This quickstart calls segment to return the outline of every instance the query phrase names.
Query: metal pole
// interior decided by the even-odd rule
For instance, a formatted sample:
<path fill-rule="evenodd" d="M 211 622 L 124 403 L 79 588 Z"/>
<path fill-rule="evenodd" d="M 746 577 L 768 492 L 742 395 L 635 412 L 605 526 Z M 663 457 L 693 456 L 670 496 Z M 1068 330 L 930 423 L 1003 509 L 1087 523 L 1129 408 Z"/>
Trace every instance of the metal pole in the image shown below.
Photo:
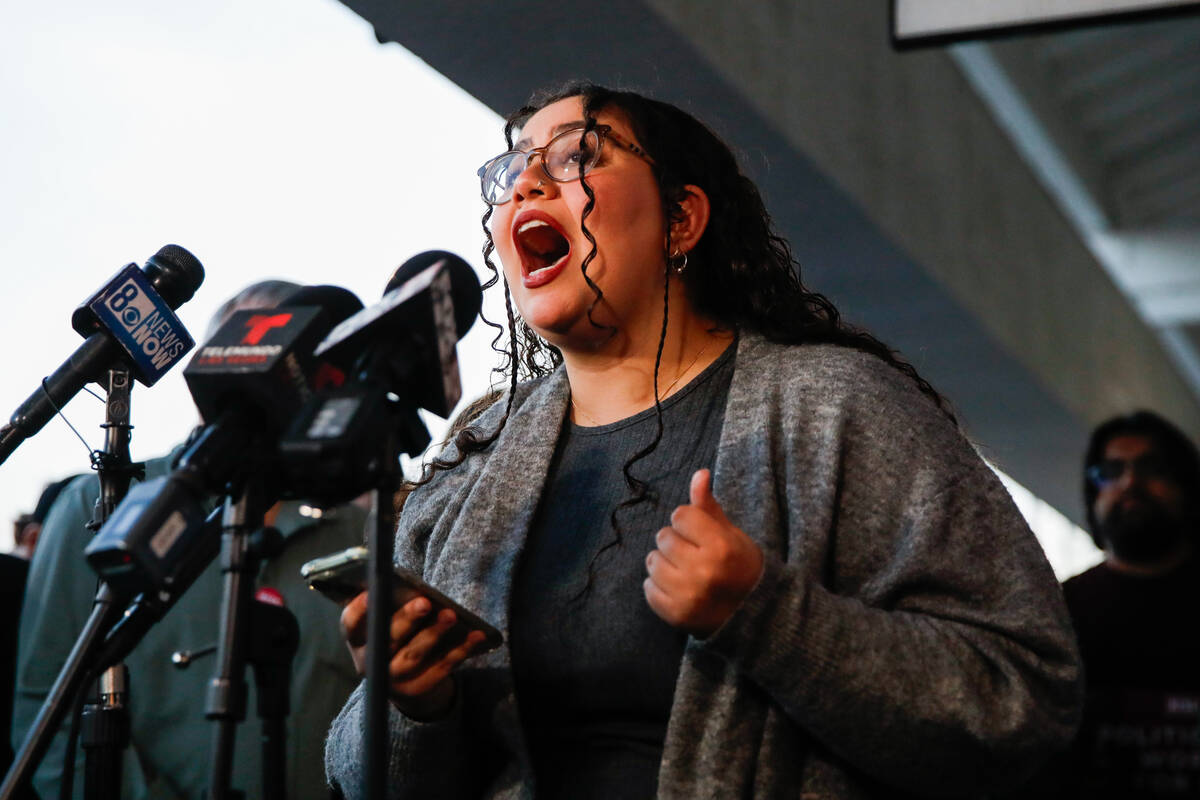
<path fill-rule="evenodd" d="M 394 562 L 395 518 L 393 504 L 399 471 L 395 434 L 388 437 L 383 460 L 387 466 L 375 491 L 376 524 L 368 540 L 368 619 L 367 670 L 364 720 L 365 774 L 365 798 L 387 797 L 389 740 L 388 716 L 390 705 L 389 669 L 390 653 L 390 620 L 394 611 L 391 587 Z"/>
<path fill-rule="evenodd" d="M 125 664 L 117 663 L 105 669 L 91 692 L 91 699 L 83 709 L 80 742 L 85 754 L 84 800 L 119 800 L 122 780 L 123 752 L 130 742 L 130 719 L 127 705 L 129 677 Z M 133 478 L 143 476 L 141 465 L 132 464 L 129 449 L 132 427 L 130 423 L 132 378 L 128 368 L 122 365 L 109 370 L 106 405 L 105 450 L 98 457 L 97 462 L 100 490 L 91 527 L 94 531 L 99 529 L 125 497 Z"/>

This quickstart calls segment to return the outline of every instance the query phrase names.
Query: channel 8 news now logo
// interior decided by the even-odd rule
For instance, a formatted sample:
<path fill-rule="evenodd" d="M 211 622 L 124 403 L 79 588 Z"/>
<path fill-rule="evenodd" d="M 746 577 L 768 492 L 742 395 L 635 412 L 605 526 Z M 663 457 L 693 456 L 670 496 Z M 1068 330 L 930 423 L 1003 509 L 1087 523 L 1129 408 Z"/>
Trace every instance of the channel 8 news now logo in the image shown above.
<path fill-rule="evenodd" d="M 134 280 L 130 279 L 108 298 L 106 304 L 123 326 L 131 332 L 138 328 L 142 321 L 153 315 L 156 310 L 153 302 L 140 288 Z"/>
<path fill-rule="evenodd" d="M 190 342 L 176 330 L 169 312 L 165 313 L 134 279 L 129 279 L 105 300 L 105 304 L 112 315 L 129 333 L 134 347 L 148 359 L 154 370 L 163 370 L 190 347 Z"/>

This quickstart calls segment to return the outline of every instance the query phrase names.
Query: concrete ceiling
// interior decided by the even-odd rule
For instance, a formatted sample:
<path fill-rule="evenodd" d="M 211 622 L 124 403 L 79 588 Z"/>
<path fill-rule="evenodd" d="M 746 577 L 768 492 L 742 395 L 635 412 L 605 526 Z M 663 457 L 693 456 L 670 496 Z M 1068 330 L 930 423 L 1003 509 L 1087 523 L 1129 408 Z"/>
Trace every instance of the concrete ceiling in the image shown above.
<path fill-rule="evenodd" d="M 1200 18 L 1170 18 L 1158 21 L 1096 27 L 1029 36 L 992 47 L 1009 70 L 1026 84 L 1026 96 L 1036 99 L 1036 114 L 1062 135 L 1064 153 L 1085 182 L 1111 228 L 1125 231 L 1200 226 Z"/>
<path fill-rule="evenodd" d="M 398 42 L 501 114 L 522 105 L 532 89 L 576 78 L 636 88 L 682 106 L 713 125 L 741 154 L 745 169 L 760 184 L 780 231 L 793 243 L 806 284 L 832 297 L 850 320 L 866 325 L 904 354 L 955 404 L 966 429 L 986 457 L 1075 520 L 1081 519 L 1079 462 L 1089 426 L 1112 414 L 1135 407 L 1157 408 L 1195 435 L 1200 432 L 1199 383 L 1185 369 L 1188 321 L 1200 319 L 1200 302 L 1167 315 L 1166 306 L 1195 290 L 1194 225 L 1197 216 L 1196 75 L 1200 51 L 1173 25 L 1140 25 L 1135 43 L 1115 29 L 1058 33 L 1010 42 L 898 52 L 891 47 L 887 5 L 796 0 L 610 0 L 606 3 L 448 0 L 435 4 L 342 0 L 374 26 L 380 42 Z M 1135 75 L 1145 81 L 1129 95 L 1123 91 Z M 425 119 L 436 109 L 413 109 Z"/>
<path fill-rule="evenodd" d="M 957 46 L 951 51 L 1000 119 L 1020 120 L 1010 125 L 1010 134 L 1092 250 L 1098 262 L 1160 338 L 1194 392 L 1200 393 L 1200 16 L 1191 15 L 1032 34 L 987 44 Z"/>

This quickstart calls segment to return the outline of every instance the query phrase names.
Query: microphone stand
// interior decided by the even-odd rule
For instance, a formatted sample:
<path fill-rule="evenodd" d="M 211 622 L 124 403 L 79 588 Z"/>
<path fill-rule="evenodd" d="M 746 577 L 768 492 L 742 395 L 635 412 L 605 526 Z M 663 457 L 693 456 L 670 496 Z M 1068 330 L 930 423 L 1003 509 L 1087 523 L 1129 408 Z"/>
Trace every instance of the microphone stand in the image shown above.
<path fill-rule="evenodd" d="M 123 752 L 130 742 L 130 720 L 127 706 L 129 681 L 127 667 L 122 663 L 114 663 L 106 668 L 91 691 L 81 717 L 80 743 L 85 753 L 84 800 L 118 800 L 121 790 Z M 131 374 L 127 367 L 119 366 L 109 371 L 105 422 L 102 426 L 106 434 L 105 449 L 97 459 L 100 492 L 90 529 L 98 531 L 127 493 L 133 478 L 144 478 L 144 467 L 131 461 L 129 451 L 131 432 L 130 416 Z"/>
<path fill-rule="evenodd" d="M 74 698 L 88 679 L 95 676 L 86 670 L 95 653 L 103 644 L 105 634 L 121 615 L 122 607 L 116 604 L 107 584 L 102 584 L 97 594 L 91 614 L 33 723 L 0 789 L 0 800 L 12 800 L 28 783 L 36 766 L 41 762 Z"/>
<path fill-rule="evenodd" d="M 399 477 L 399 448 L 396 434 L 390 431 L 381 453 L 384 466 L 375 494 L 376 523 L 368 538 L 368 626 L 364 726 L 365 769 L 363 798 L 381 798 L 387 796 L 390 729 L 388 725 L 390 702 L 389 678 L 390 642 L 390 622 L 393 611 L 392 585 L 395 527 L 394 499 Z"/>
<path fill-rule="evenodd" d="M 257 697 L 257 711 L 262 723 L 262 800 L 286 800 L 287 775 L 286 770 L 286 718 L 290 710 L 289 698 L 292 663 L 299 646 L 300 629 L 295 616 L 287 608 L 254 601 L 251 617 L 253 631 L 251 639 L 249 658 L 253 665 Z"/>
<path fill-rule="evenodd" d="M 121 346 L 109 336 L 99 333 L 89 336 L 70 358 L 42 382 L 42 386 L 27 398 L 13 414 L 9 423 L 0 428 L 0 464 L 4 463 L 23 441 L 40 431 L 59 411 L 68 401 L 91 381 L 89 375 L 95 375 L 104 364 L 118 359 L 122 353 Z"/>
<path fill-rule="evenodd" d="M 92 670 L 96 655 L 104 644 L 105 636 L 121 616 L 122 608 L 107 585 L 102 583 L 95 598 L 92 611 L 35 719 L 0 788 L 0 800 L 12 800 L 28 783 L 36 766 L 41 762 L 73 700 L 84 685 L 98 677 Z M 142 466 L 131 464 L 128 453 L 131 375 L 126 367 L 116 367 L 108 372 L 109 399 L 106 403 L 106 452 L 100 455 L 98 467 L 101 483 L 101 497 L 97 504 L 97 515 L 106 517 L 125 494 L 133 477 L 142 475 Z M 107 702 L 102 697 L 101 712 L 107 705 L 111 713 L 102 715 L 96 724 L 99 747 L 106 748 L 105 722 L 125 716 L 120 689 L 122 676 L 114 676 L 102 686 L 109 690 Z M 110 797 L 119 797 L 120 779 L 120 751 L 125 746 L 116 749 L 117 770 L 109 770 L 104 782 L 115 787 Z M 121 721 L 110 725 L 115 741 L 127 742 L 127 720 L 125 724 L 125 738 L 121 737 Z"/>
<path fill-rule="evenodd" d="M 244 672 L 247 661 L 254 665 L 258 696 L 257 707 L 263 726 L 263 770 L 262 797 L 266 800 L 286 800 L 285 720 L 288 710 L 291 665 L 299 644 L 299 628 L 294 616 L 286 609 L 255 602 L 253 595 L 260 562 L 282 550 L 282 536 L 272 528 L 263 528 L 257 536 L 250 535 L 261 528 L 268 500 L 258 477 L 251 476 L 238 499 L 227 498 L 224 510 L 221 558 L 224 584 L 216 669 L 206 696 L 206 717 L 217 722 L 213 732 L 208 797 L 212 800 L 240 800 L 245 794 L 230 787 L 237 724 L 245 719 L 247 688 Z"/>

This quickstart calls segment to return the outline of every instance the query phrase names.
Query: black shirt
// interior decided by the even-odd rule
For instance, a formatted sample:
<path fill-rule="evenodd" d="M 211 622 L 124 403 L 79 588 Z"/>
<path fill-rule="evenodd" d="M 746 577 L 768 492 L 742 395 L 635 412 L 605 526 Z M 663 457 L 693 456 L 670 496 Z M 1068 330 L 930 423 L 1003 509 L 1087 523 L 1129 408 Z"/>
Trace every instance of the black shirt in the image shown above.
<path fill-rule="evenodd" d="M 1094 798 L 1130 798 L 1200 797 L 1200 561 L 1194 560 L 1163 576 L 1147 577 L 1125 574 L 1102 564 L 1066 582 L 1064 591 L 1079 640 L 1087 687 L 1087 699 L 1080 733 L 1061 784 L 1075 796 Z"/>
<path fill-rule="evenodd" d="M 663 436 L 656 449 L 630 467 L 634 476 L 650 484 L 651 499 L 618 511 L 619 537 L 609 518 L 614 508 L 634 495 L 621 472 L 633 456 L 653 440 L 657 425 L 655 408 L 607 426 L 583 427 L 565 422 L 540 505 L 523 552 L 514 588 L 510 638 L 518 703 L 534 766 L 538 798 L 642 798 L 654 796 L 664 739 L 686 635 L 659 619 L 646 603 L 642 587 L 645 557 L 655 547 L 654 536 L 677 506 L 688 502 L 688 485 L 694 470 L 713 466 L 736 349 L 733 345 L 688 385 L 662 403 Z"/>

